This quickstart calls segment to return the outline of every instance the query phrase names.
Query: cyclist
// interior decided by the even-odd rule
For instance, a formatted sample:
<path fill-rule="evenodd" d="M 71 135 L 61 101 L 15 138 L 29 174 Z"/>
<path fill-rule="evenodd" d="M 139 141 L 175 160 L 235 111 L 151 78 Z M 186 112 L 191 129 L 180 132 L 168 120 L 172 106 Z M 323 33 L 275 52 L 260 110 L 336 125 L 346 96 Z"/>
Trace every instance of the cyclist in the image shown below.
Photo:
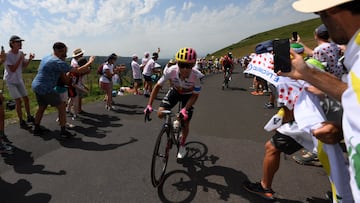
<path fill-rule="evenodd" d="M 231 80 L 231 75 L 234 68 L 233 57 L 231 52 L 227 52 L 229 53 L 223 57 L 222 64 L 222 70 L 224 73 L 224 79 L 226 75 L 226 72 L 230 73 L 229 74 L 229 80 Z"/>
<path fill-rule="evenodd" d="M 193 68 L 195 65 L 197 56 L 196 51 L 192 48 L 187 47 L 179 49 L 175 56 L 177 63 L 166 70 L 161 78 L 157 82 L 151 94 L 149 99 L 148 104 L 144 112 L 152 112 L 152 104 L 158 93 L 164 84 L 167 84 L 166 81 L 170 81 L 171 87 L 163 99 L 160 104 L 158 115 L 159 118 L 163 118 L 163 113 L 161 113 L 161 110 L 169 110 L 173 108 L 178 102 L 181 102 L 181 110 L 179 113 L 183 116 L 184 124 L 180 137 L 180 142 L 179 151 L 177 156 L 179 159 L 184 158 L 186 154 L 185 143 L 187 137 L 189 132 L 189 125 L 193 112 L 193 106 L 197 100 L 201 89 L 200 77 L 203 75 L 198 74 L 197 70 Z"/>

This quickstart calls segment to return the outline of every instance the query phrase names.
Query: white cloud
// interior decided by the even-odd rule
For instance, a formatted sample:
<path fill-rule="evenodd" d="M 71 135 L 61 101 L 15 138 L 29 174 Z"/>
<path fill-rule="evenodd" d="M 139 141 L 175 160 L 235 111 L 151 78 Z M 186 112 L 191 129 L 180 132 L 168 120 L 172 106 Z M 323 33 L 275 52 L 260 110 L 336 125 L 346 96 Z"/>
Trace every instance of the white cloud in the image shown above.
<path fill-rule="evenodd" d="M 285 0 L 278 0 L 270 2 L 263 0 L 249 0 L 231 3 L 224 3 L 224 1 L 212 1 L 212 4 L 200 3 L 195 4 L 191 1 L 163 0 L 77 0 L 70 1 L 54 0 L 33 1 L 24 0 L 17 0 L 9 2 L 1 0 L 0 5 L 2 9 L 0 25 L 4 29 L 0 34 L 0 44 L 7 43 L 9 36 L 15 33 L 26 39 L 24 50 L 38 53 L 36 57 L 41 57 L 51 51 L 52 44 L 56 41 L 64 41 L 69 47 L 70 51 L 75 48 L 80 47 L 84 48 L 88 54 L 99 55 L 107 55 L 111 52 L 115 52 L 122 56 L 129 56 L 134 53 L 141 55 L 144 51 L 153 51 L 160 47 L 162 51 L 159 57 L 171 57 L 179 47 L 192 46 L 197 49 L 200 55 L 210 53 L 234 43 L 253 34 L 313 17 L 309 15 L 301 14 L 292 10 L 291 3 Z"/>
<path fill-rule="evenodd" d="M 182 10 L 191 10 L 189 9 L 193 8 L 194 4 L 191 2 L 184 2 L 183 5 Z"/>

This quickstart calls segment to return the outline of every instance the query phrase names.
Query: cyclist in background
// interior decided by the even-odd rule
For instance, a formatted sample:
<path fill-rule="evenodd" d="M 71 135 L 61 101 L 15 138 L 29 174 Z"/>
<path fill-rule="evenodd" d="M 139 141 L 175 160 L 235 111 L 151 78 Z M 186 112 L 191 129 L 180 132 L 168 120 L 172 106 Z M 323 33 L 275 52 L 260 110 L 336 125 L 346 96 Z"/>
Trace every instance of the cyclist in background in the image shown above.
<path fill-rule="evenodd" d="M 231 52 L 228 53 L 228 54 L 223 57 L 222 64 L 222 69 L 224 73 L 224 78 L 226 74 L 226 71 L 230 72 L 229 73 L 229 80 L 231 80 L 231 75 L 234 68 L 233 57 Z"/>
<path fill-rule="evenodd" d="M 177 63 L 167 69 L 154 87 L 149 99 L 148 104 L 144 112 L 152 112 L 152 105 L 159 91 L 166 82 L 166 81 L 170 81 L 171 87 L 163 99 L 160 104 L 158 115 L 159 118 L 163 118 L 164 116 L 161 110 L 169 110 L 173 108 L 178 102 L 181 102 L 181 110 L 179 113 L 183 116 L 184 124 L 181 134 L 180 138 L 180 142 L 179 151 L 177 157 L 180 159 L 184 158 L 187 152 L 185 148 L 185 142 L 189 132 L 189 125 L 193 112 L 193 106 L 197 100 L 200 92 L 201 88 L 200 78 L 201 76 L 196 69 L 192 69 L 195 65 L 197 56 L 196 51 L 192 48 L 185 47 L 180 49 L 175 56 Z"/>

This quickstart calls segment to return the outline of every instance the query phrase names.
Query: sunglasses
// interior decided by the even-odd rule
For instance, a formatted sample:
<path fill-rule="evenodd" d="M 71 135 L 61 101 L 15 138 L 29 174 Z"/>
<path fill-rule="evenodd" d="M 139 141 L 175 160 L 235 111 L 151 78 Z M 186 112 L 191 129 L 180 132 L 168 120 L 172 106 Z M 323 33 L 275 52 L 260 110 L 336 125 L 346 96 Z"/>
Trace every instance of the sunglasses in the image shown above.
<path fill-rule="evenodd" d="M 180 69 L 185 69 L 183 68 L 188 69 L 192 69 L 194 66 L 194 64 L 190 63 L 178 63 L 178 65 Z"/>

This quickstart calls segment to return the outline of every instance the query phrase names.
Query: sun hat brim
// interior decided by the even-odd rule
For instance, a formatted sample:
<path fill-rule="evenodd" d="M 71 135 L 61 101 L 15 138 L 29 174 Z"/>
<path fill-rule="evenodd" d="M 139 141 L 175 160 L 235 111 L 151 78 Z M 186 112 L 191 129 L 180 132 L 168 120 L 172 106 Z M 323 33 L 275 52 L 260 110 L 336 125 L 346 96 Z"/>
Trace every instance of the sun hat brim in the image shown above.
<path fill-rule="evenodd" d="M 322 11 L 336 6 L 349 2 L 354 0 L 351 0 L 309 0 L 299 0 L 295 2 L 292 5 L 294 9 L 300 12 L 309 13 L 313 12 L 317 12 Z"/>

